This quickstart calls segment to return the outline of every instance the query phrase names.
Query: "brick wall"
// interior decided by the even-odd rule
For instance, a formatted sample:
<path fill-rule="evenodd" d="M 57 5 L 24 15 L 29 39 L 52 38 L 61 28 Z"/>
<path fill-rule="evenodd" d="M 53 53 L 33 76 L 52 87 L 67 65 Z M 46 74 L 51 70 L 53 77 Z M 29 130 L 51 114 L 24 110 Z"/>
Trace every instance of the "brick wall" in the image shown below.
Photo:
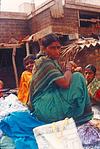
<path fill-rule="evenodd" d="M 14 38 L 18 40 L 23 39 L 23 37 L 25 37 L 28 33 L 29 29 L 28 31 L 28 25 L 27 20 L 23 17 L 25 14 L 7 13 L 2 13 L 1 11 L 0 16 L 0 43 L 4 43 L 2 42 L 8 43 L 6 42 L 10 41 L 11 38 Z M 22 14 L 22 18 L 21 16 Z"/>
<path fill-rule="evenodd" d="M 33 34 L 40 31 L 43 29 L 48 28 L 46 27 L 51 26 L 52 28 L 52 32 L 56 32 L 66 34 L 73 34 L 78 33 L 78 11 L 73 9 L 66 9 L 65 7 L 64 12 L 64 17 L 55 19 L 55 18 L 52 17 L 50 13 L 50 9 L 47 9 L 40 13 L 34 16 L 30 19 L 29 20 L 28 22 L 30 34 L 31 33 Z"/>
<path fill-rule="evenodd" d="M 18 40 L 23 39 L 23 37 L 24 37 L 28 34 L 28 30 L 27 21 L 23 20 L 16 20 L 12 19 L 14 20 L 10 19 L 0 19 L 0 36 L 1 34 L 0 38 L 0 42 L 7 42 L 12 38 L 14 38 Z"/>
<path fill-rule="evenodd" d="M 49 26 L 51 26 L 52 30 L 52 32 L 57 32 L 65 34 L 73 34 L 78 33 L 83 35 L 87 35 L 93 33 L 100 33 L 100 29 L 98 28 L 93 27 L 89 28 L 82 28 L 84 27 L 79 28 L 78 16 L 79 10 L 75 9 L 69 8 L 64 7 L 64 17 L 55 19 L 51 15 L 50 8 L 44 10 L 39 13 L 33 14 L 33 18 L 32 16 L 30 17 L 24 15 L 26 14 L 16 13 L 7 13 L 1 12 L 0 15 L 0 42 L 8 42 L 12 37 L 18 40 L 22 39 L 23 38 L 27 35 L 29 34 L 30 35 L 38 32 L 48 27 Z"/>
<path fill-rule="evenodd" d="M 78 11 L 77 10 L 65 8 L 64 11 L 64 17 L 59 19 L 54 19 L 52 18 L 53 31 L 56 32 L 58 32 L 56 31 L 64 33 L 69 34 L 73 34 L 78 33 Z"/>
<path fill-rule="evenodd" d="M 34 16 L 30 19 L 28 21 L 30 32 L 32 34 L 33 34 L 40 31 L 41 30 L 51 25 L 51 20 L 50 9 L 45 9 L 47 10 L 43 11 L 40 13 Z"/>

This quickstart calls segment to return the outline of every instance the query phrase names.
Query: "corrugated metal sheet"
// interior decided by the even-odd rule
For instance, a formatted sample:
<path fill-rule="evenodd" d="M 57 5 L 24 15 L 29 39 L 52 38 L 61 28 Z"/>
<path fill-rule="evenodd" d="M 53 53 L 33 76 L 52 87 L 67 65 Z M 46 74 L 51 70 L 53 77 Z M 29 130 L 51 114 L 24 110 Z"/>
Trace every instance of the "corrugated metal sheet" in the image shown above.
<path fill-rule="evenodd" d="M 62 59 L 73 60 L 74 60 L 77 54 L 78 53 L 83 50 L 87 48 L 87 50 L 91 49 L 92 47 L 97 48 L 95 47 L 100 46 L 100 40 L 96 40 L 91 38 L 91 39 L 80 40 L 79 38 L 79 40 L 67 45 L 62 47 L 62 51 L 61 55 Z"/>
<path fill-rule="evenodd" d="M 98 45 L 100 45 L 100 41 L 96 41 L 93 43 L 87 44 L 83 44 L 79 46 L 81 49 L 92 47 L 94 47 Z"/>

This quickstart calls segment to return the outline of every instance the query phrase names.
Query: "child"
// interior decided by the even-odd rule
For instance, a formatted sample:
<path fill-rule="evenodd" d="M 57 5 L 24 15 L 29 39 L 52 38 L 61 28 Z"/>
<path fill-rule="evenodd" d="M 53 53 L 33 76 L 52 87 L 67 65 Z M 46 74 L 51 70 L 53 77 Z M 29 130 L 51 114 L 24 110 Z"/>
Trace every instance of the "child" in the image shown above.
<path fill-rule="evenodd" d="M 86 77 L 88 91 L 92 102 L 93 104 L 100 105 L 100 82 L 96 77 L 96 67 L 94 65 L 90 64 L 88 64 L 85 68 L 84 73 L 85 79 Z"/>
<path fill-rule="evenodd" d="M 26 56 L 23 61 L 24 66 L 26 70 L 22 73 L 20 80 L 20 82 L 18 92 L 18 98 L 25 106 L 27 104 L 29 96 L 29 91 L 30 81 L 32 77 L 32 71 L 34 63 L 35 57 L 31 54 L 27 56 Z"/>

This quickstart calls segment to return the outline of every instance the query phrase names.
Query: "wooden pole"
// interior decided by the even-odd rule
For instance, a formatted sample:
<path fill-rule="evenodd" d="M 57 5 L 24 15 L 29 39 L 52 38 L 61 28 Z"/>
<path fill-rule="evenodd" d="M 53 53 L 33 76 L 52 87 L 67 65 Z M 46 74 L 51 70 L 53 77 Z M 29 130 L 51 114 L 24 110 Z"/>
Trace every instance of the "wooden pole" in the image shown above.
<path fill-rule="evenodd" d="M 28 56 L 30 53 L 29 46 L 29 42 L 26 42 L 26 55 Z"/>
<path fill-rule="evenodd" d="M 18 88 L 18 74 L 16 66 L 15 58 L 16 54 L 16 47 L 13 47 L 12 58 L 13 66 L 15 78 L 16 84 L 16 88 Z"/>

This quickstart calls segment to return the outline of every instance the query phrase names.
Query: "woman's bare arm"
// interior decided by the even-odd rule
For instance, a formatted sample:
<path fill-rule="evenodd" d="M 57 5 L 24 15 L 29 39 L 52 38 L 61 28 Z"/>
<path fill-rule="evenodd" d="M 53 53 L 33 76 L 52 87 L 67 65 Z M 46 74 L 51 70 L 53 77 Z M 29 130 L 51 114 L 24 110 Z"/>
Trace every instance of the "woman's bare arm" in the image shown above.
<path fill-rule="evenodd" d="M 71 68 L 72 70 L 71 64 L 68 63 L 66 66 L 66 72 L 64 73 L 64 77 L 57 80 L 55 82 L 58 86 L 64 88 L 68 88 L 70 84 L 72 76 Z"/>

